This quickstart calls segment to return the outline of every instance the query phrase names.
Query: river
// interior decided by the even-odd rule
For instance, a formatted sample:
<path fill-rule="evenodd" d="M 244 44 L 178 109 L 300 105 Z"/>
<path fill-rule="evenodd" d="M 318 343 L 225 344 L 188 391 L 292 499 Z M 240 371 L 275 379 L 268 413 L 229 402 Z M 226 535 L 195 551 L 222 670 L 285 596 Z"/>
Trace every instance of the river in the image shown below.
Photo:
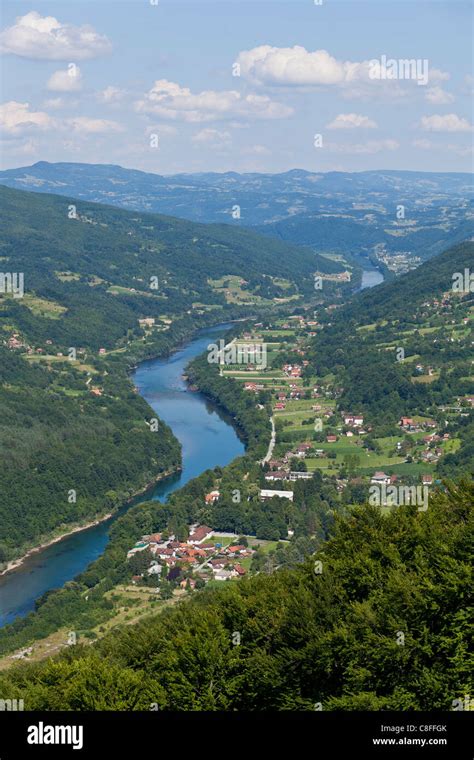
<path fill-rule="evenodd" d="M 133 380 L 139 391 L 161 419 L 169 425 L 182 446 L 182 471 L 160 482 L 151 493 L 141 499 L 165 500 L 167 496 L 207 469 L 225 465 L 244 452 L 244 446 L 228 418 L 200 394 L 188 391 L 182 376 L 187 364 L 206 349 L 208 344 L 217 340 L 230 325 L 220 325 L 200 332 L 197 337 L 166 358 L 147 361 L 141 364 L 133 375 Z M 113 517 L 91 528 L 74 534 L 30 557 L 17 569 L 0 578 L 0 627 L 34 610 L 35 600 L 49 590 L 60 587 L 80 573 L 103 553 L 107 543 L 110 525 L 126 508 Z"/>
<path fill-rule="evenodd" d="M 374 268 L 369 270 L 363 270 L 362 275 L 361 285 L 359 290 L 364 290 L 368 288 L 371 288 L 383 282 L 384 281 L 384 277 L 380 270 Z"/>
<path fill-rule="evenodd" d="M 182 445 L 182 471 L 160 482 L 153 491 L 135 502 L 146 499 L 165 500 L 167 496 L 207 469 L 225 465 L 244 452 L 244 446 L 228 418 L 200 394 L 188 391 L 182 376 L 187 364 L 206 349 L 208 344 L 217 340 L 231 325 L 220 325 L 200 332 L 196 338 L 166 358 L 147 361 L 141 364 L 133 375 L 134 384 L 160 418 L 166 422 Z M 109 540 L 108 535 L 111 523 L 129 507 L 124 507 L 111 518 L 89 529 L 75 533 L 31 556 L 17 569 L 0 578 L 0 627 L 27 614 L 34 608 L 35 600 L 49 590 L 60 587 L 85 570 L 87 566 L 102 554 Z M 361 290 L 373 287 L 385 279 L 378 269 L 363 270 Z"/>

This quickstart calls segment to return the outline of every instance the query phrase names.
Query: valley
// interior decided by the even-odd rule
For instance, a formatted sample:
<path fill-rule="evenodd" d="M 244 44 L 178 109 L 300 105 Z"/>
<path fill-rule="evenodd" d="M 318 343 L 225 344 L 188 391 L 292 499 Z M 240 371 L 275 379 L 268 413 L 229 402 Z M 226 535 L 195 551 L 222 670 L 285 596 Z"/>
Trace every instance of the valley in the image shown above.
<path fill-rule="evenodd" d="M 0 300 L 4 329 L 2 394 L 6 405 L 32 394 L 43 403 L 44 414 L 35 433 L 50 463 L 57 444 L 63 459 L 70 423 L 96 431 L 90 440 L 80 433 L 85 449 L 73 448 L 67 477 L 56 478 L 56 500 L 41 502 L 43 471 L 26 435 L 12 446 L 11 428 L 4 428 L 4 451 L 10 450 L 12 486 L 18 496 L 16 447 L 28 453 L 35 475 L 33 481 L 43 513 L 35 536 L 30 506 L 23 546 L 27 549 L 43 538 L 46 523 L 53 535 L 94 517 L 102 521 L 29 557 L 20 568 L 0 579 L 4 628 L 0 629 L 0 668 L 14 684 L 17 662 L 46 664 L 51 656 L 95 658 L 94 650 L 148 620 L 155 627 L 158 613 L 203 604 L 219 604 L 225 589 L 256 588 L 295 572 L 322 551 L 361 504 L 371 505 L 383 520 L 397 520 L 407 506 L 413 518 L 467 492 L 472 471 L 472 293 L 456 274 L 468 271 L 474 248 L 469 241 L 454 247 L 387 283 L 374 267 L 362 271 L 349 255 L 317 254 L 299 247 L 283 262 L 283 244 L 249 233 L 209 228 L 191 292 L 176 252 L 176 230 L 184 234 L 186 269 L 194 267 L 188 241 L 196 241 L 197 228 L 180 228 L 181 221 L 139 217 L 93 204 L 81 211 L 82 228 L 75 244 L 82 253 L 73 267 L 51 231 L 64 225 L 62 200 L 51 196 L 33 196 L 33 209 L 52 212 L 49 255 L 17 255 L 16 269 L 27 268 L 24 299 L 5 292 Z M 13 559 L 22 525 L 16 514 L 10 528 L 5 520 L 0 543 L 4 565 Z M 84 466 L 95 444 L 101 448 L 100 490 Z M 148 250 L 148 279 L 162 284 L 147 290 L 132 261 Z M 122 258 L 126 273 L 110 265 L 110 235 L 94 228 L 114 223 L 114 262 Z M 95 262 L 88 258 L 87 250 L 98 243 L 105 253 Z M 208 273 L 203 276 L 202 257 L 215 247 L 219 257 L 210 254 Z M 258 267 L 251 263 L 254 245 L 263 245 Z M 130 471 L 112 477 L 124 455 Z M 10 205 L 26 202 L 22 193 L 6 197 Z M 225 319 L 226 338 L 214 328 Z M 57 430 L 51 435 L 51 403 Z M 19 233 L 11 227 L 10 247 Z M 167 245 L 175 257 L 162 258 Z M 85 308 L 91 329 L 84 330 Z M 94 326 L 94 309 L 102 322 Z"/>

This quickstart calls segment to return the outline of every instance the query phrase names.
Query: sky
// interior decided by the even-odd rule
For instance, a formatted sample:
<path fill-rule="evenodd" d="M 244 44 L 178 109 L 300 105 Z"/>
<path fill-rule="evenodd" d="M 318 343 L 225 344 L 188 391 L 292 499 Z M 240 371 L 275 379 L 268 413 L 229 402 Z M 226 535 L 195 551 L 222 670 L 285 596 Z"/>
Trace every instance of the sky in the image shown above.
<path fill-rule="evenodd" d="M 214 0 L 64 0 L 58 3 L 47 0 L 3 0 L 0 33 L 2 64 L 0 121 L 2 168 L 26 166 L 41 160 L 114 164 L 161 174 L 210 171 L 279 172 L 297 168 L 313 171 L 357 171 L 383 169 L 430 171 L 472 171 L 473 120 L 472 4 L 461 0 Z"/>

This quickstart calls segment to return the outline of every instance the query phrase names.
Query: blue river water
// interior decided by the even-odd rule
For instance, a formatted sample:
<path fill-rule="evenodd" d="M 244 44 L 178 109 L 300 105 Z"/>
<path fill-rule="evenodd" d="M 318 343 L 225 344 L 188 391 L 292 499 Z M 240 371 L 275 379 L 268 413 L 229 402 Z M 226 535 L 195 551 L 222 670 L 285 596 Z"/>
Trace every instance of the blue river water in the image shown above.
<path fill-rule="evenodd" d="M 206 350 L 209 343 L 217 340 L 230 325 L 220 325 L 200 332 L 198 336 L 168 357 L 144 362 L 135 371 L 132 379 L 139 391 L 161 419 L 169 425 L 182 446 L 182 471 L 162 481 L 144 499 L 166 500 L 167 496 L 207 469 L 225 465 L 244 452 L 244 447 L 229 419 L 198 393 L 189 391 L 182 376 L 189 361 Z M 49 590 L 60 587 L 80 573 L 102 554 L 107 544 L 110 525 L 124 509 L 113 517 L 91 528 L 74 534 L 30 557 L 17 569 L 0 578 L 0 627 L 12 621 L 16 618 L 24 616 L 34 608 L 35 600 Z"/>
<path fill-rule="evenodd" d="M 383 282 L 384 278 L 383 274 L 376 268 L 368 270 L 363 270 L 361 283 L 360 290 L 371 288 Z"/>
<path fill-rule="evenodd" d="M 229 419 L 200 394 L 189 391 L 182 376 L 188 363 L 206 349 L 209 343 L 219 339 L 230 325 L 220 325 L 200 332 L 194 339 L 168 357 L 144 362 L 134 371 L 133 380 L 140 393 L 161 418 L 169 425 L 182 446 L 182 471 L 160 482 L 153 491 L 137 501 L 151 498 L 162 501 L 170 494 L 207 469 L 225 465 L 244 452 L 244 447 Z M 60 587 L 80 573 L 102 554 L 107 544 L 110 525 L 127 508 L 124 508 L 111 518 L 91 528 L 71 535 L 31 556 L 17 569 L 0 578 L 0 628 L 34 609 L 35 600 L 49 590 Z M 360 291 L 377 285 L 385 279 L 378 269 L 363 270 Z"/>

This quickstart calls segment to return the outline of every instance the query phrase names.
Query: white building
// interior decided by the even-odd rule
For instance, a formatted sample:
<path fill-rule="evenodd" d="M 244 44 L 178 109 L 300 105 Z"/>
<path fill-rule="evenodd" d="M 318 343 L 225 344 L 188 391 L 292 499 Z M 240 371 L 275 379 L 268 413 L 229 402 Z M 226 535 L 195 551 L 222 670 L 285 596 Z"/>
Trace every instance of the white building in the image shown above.
<path fill-rule="evenodd" d="M 277 490 L 261 489 L 260 493 L 260 497 L 261 501 L 264 501 L 275 497 L 286 498 L 293 502 L 293 498 L 294 494 L 293 491 L 283 491 Z"/>

